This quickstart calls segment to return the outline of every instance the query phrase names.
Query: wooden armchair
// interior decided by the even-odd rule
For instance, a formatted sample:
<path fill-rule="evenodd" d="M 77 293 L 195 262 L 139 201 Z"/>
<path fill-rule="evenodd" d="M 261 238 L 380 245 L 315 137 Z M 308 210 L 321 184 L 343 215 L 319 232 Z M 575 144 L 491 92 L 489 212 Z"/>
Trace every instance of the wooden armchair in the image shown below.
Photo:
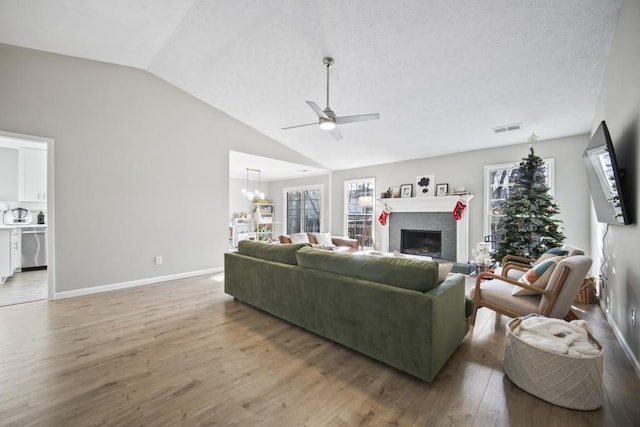
<path fill-rule="evenodd" d="M 517 279 L 525 272 L 535 264 L 540 261 L 540 258 L 536 259 L 513 255 L 507 255 L 501 259 L 501 269 L 499 272 L 502 276 Z M 584 251 L 581 249 L 566 243 L 560 248 L 567 251 L 567 256 L 584 255 Z"/>
<path fill-rule="evenodd" d="M 518 317 L 536 313 L 547 317 L 573 319 L 577 318 L 571 310 L 571 305 L 577 295 L 592 264 L 591 258 L 581 255 L 574 255 L 566 258 L 558 262 L 544 289 L 522 283 L 513 278 L 491 273 L 482 273 L 477 276 L 475 287 L 469 292 L 475 303 L 475 308 L 470 323 L 474 325 L 478 308 L 485 307 L 510 317 Z M 534 295 L 516 296 L 512 295 L 514 285 L 531 291 Z"/>

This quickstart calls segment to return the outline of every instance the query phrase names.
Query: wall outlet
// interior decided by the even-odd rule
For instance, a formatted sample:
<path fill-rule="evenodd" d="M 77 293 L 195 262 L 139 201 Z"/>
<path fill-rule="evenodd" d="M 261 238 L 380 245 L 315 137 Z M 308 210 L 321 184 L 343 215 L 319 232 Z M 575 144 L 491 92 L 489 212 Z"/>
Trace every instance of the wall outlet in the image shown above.
<path fill-rule="evenodd" d="M 632 308 L 631 310 L 630 319 L 632 328 L 633 327 L 635 327 L 636 323 L 636 310 Z"/>
<path fill-rule="evenodd" d="M 154 259 L 154 264 L 157 265 L 161 265 L 162 263 L 162 256 L 156 256 Z"/>

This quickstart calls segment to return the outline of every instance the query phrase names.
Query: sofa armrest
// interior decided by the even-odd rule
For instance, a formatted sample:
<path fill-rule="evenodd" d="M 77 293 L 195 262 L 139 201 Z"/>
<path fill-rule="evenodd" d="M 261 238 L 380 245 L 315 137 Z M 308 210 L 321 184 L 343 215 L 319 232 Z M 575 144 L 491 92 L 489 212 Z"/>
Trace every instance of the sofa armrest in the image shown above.
<path fill-rule="evenodd" d="M 430 315 L 431 339 L 430 343 L 432 356 L 431 361 L 431 371 L 437 373 L 447 361 L 464 338 L 468 330 L 467 311 L 467 300 L 465 296 L 465 277 L 461 274 L 451 274 L 444 282 L 427 292 L 425 296 L 432 300 Z"/>
<path fill-rule="evenodd" d="M 359 240 L 355 239 L 340 237 L 332 237 L 332 241 L 334 245 L 339 246 L 344 246 L 351 247 L 357 250 L 358 248 L 358 241 Z"/>

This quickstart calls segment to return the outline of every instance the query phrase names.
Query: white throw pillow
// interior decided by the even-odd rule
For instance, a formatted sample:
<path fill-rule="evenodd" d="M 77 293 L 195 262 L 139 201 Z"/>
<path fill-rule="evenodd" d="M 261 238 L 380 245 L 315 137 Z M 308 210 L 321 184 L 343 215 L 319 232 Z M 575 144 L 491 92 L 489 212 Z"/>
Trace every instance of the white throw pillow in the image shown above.
<path fill-rule="evenodd" d="M 452 269 L 453 265 L 453 263 L 438 263 L 438 273 L 439 271 L 438 283 L 441 283 L 446 280 L 448 275 Z"/>
<path fill-rule="evenodd" d="M 318 244 L 326 246 L 330 246 L 334 244 L 331 238 L 331 234 L 327 232 L 323 233 L 311 233 L 315 238 Z"/>
<path fill-rule="evenodd" d="M 309 243 L 308 235 L 305 233 L 294 233 L 289 235 L 289 237 L 291 241 L 291 243 Z"/>

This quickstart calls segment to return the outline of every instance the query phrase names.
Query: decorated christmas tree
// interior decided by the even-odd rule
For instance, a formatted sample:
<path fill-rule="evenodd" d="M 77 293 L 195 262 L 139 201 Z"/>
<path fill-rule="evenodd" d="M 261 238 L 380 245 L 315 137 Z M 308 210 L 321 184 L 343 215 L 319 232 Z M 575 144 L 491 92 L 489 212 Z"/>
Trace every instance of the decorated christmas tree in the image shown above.
<path fill-rule="evenodd" d="M 522 159 L 516 172 L 516 180 L 505 201 L 502 210 L 504 216 L 500 219 L 497 236 L 498 246 L 493 258 L 498 261 L 508 254 L 533 258 L 537 258 L 547 250 L 561 245 L 564 240 L 564 235 L 560 227 L 561 221 L 555 218 L 559 211 L 557 206 L 549 192 L 549 188 L 546 184 L 545 166 L 543 160 L 534 153 L 534 143 L 537 138 L 533 133 L 530 139 L 531 144 L 529 156 Z"/>

